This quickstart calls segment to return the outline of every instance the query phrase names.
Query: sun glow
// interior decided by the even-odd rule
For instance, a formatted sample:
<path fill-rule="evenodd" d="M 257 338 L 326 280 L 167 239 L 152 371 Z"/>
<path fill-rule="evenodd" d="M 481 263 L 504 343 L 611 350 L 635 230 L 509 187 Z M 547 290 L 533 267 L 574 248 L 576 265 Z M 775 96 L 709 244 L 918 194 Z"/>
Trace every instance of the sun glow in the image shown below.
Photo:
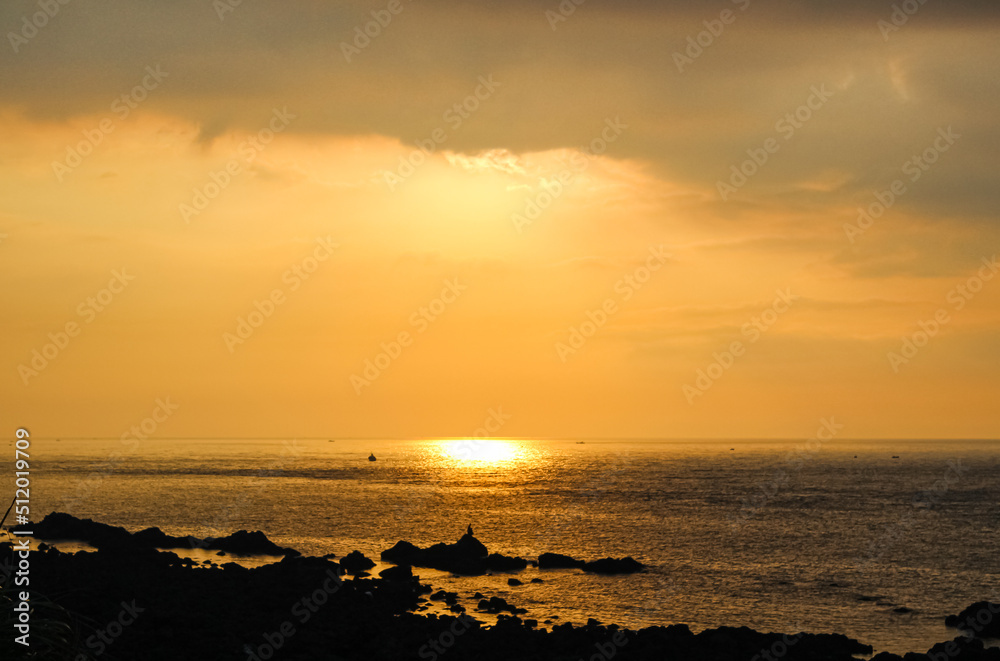
<path fill-rule="evenodd" d="M 512 441 L 500 440 L 470 439 L 441 441 L 439 446 L 444 456 L 454 461 L 461 462 L 506 463 L 518 460 L 522 453 L 520 447 Z"/>

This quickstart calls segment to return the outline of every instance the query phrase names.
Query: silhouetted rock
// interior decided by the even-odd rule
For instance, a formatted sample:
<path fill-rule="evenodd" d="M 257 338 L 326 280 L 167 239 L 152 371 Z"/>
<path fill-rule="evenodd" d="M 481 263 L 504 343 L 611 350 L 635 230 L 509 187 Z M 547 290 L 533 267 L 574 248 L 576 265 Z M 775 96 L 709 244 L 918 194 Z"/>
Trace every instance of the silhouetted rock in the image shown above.
<path fill-rule="evenodd" d="M 413 564 L 413 561 L 419 558 L 423 552 L 418 546 L 406 541 L 399 541 L 391 548 L 381 552 L 380 556 L 382 560 L 396 564 Z"/>
<path fill-rule="evenodd" d="M 44 517 L 43 521 L 27 526 L 20 526 L 14 529 L 32 530 L 34 538 L 52 540 L 72 540 L 85 542 L 97 548 L 116 546 L 132 548 L 188 549 L 197 548 L 224 551 L 241 555 L 254 555 L 261 554 L 282 556 L 299 555 L 294 549 L 280 547 L 269 541 L 262 531 L 249 532 L 242 530 L 225 537 L 201 539 L 192 536 L 178 537 L 167 535 L 157 527 L 152 527 L 130 534 L 125 528 L 112 526 L 87 519 L 79 519 L 66 513 L 52 512 Z"/>
<path fill-rule="evenodd" d="M 472 556 L 480 557 L 484 557 L 488 555 L 488 551 L 487 547 L 474 537 L 467 533 L 460 538 L 458 542 L 454 545 L 460 553 Z M 440 546 L 448 546 L 443 544 Z"/>
<path fill-rule="evenodd" d="M 399 541 L 393 547 L 382 552 L 380 556 L 383 561 L 399 564 L 407 564 L 418 567 L 427 567 L 451 572 L 458 575 L 483 575 L 487 570 L 506 571 L 522 569 L 528 565 L 523 558 L 513 558 L 497 554 L 489 554 L 487 547 L 470 535 L 465 534 L 454 544 L 438 543 L 424 549 L 406 541 Z"/>
<path fill-rule="evenodd" d="M 252 555 L 299 556 L 299 552 L 293 549 L 280 547 L 269 540 L 262 531 L 252 531 L 240 530 L 226 537 L 214 538 L 206 538 L 204 548 L 211 550 L 221 550 L 240 555 Z"/>
<path fill-rule="evenodd" d="M 487 569 L 495 571 L 517 571 L 526 568 L 528 563 L 524 558 L 507 556 L 497 553 L 493 553 L 488 556 L 485 561 L 485 565 Z"/>
<path fill-rule="evenodd" d="M 480 598 L 479 610 L 497 616 L 496 625 L 488 627 L 463 615 L 455 593 L 441 590 L 438 595 L 454 614 L 431 615 L 413 612 L 424 607 L 421 595 L 436 592 L 414 578 L 409 564 L 390 567 L 373 579 L 344 579 L 341 565 L 324 558 L 287 556 L 279 562 L 249 569 L 230 562 L 216 568 L 130 541 L 123 544 L 121 533 L 87 526 L 106 542 L 97 552 L 63 553 L 49 546 L 32 554 L 31 590 L 69 612 L 79 648 L 64 658 L 93 657 L 83 643 L 120 616 L 124 602 L 143 610 L 115 639 L 108 658 L 152 660 L 203 659 L 244 661 L 260 652 L 284 621 L 299 623 L 308 614 L 308 626 L 295 626 L 295 637 L 284 639 L 284 648 L 269 658 L 386 661 L 429 658 L 427 641 L 442 642 L 441 633 L 461 631 L 441 659 L 448 661 L 485 661 L 579 659 L 718 661 L 779 658 L 783 661 L 849 661 L 872 654 L 872 648 L 838 634 L 761 633 L 745 627 L 721 627 L 693 633 L 686 624 L 630 630 L 589 619 L 584 627 L 558 623 L 549 630 L 539 629 L 537 620 L 520 618 L 527 612 L 500 597 Z M 933 646 L 927 654 L 878 654 L 874 661 L 999 661 L 1000 650 L 986 649 L 980 639 L 962 637 Z M 985 632 L 999 614 L 984 601 L 949 619 L 955 627 L 962 622 L 976 632 L 968 617 Z M 15 552 L 9 544 L 0 544 L 0 567 L 16 563 Z M 11 637 L 0 643 L 0 658 L 21 658 L 5 652 Z M 52 609 L 44 617 L 59 617 Z M 546 625 L 559 620 L 552 615 Z"/>
<path fill-rule="evenodd" d="M 348 574 L 358 574 L 375 566 L 375 563 L 360 552 L 356 550 L 351 552 L 340 561 L 340 564 Z"/>
<path fill-rule="evenodd" d="M 541 569 L 572 568 L 582 568 L 585 564 L 583 560 L 578 560 L 570 556 L 554 553 L 542 553 L 538 558 L 537 566 Z"/>
<path fill-rule="evenodd" d="M 995 648 L 987 649 L 981 639 L 973 637 L 960 636 L 951 641 L 936 644 L 929 650 L 924 658 L 934 661 L 942 660 L 955 661 L 995 661 L 1000 660 L 1000 649 Z M 904 661 L 912 661 L 908 653 L 904 658 Z"/>
<path fill-rule="evenodd" d="M 189 536 L 181 537 L 172 536 L 166 534 L 157 527 L 150 527 L 133 534 L 132 537 L 136 543 L 146 546 L 164 549 L 196 548 L 200 542 L 197 538 Z"/>
<path fill-rule="evenodd" d="M 903 657 L 887 652 L 882 652 L 872 657 L 871 661 L 904 661 Z"/>
<path fill-rule="evenodd" d="M 482 599 L 478 604 L 477 609 L 493 614 L 497 614 L 503 612 L 508 612 L 513 615 L 522 612 L 527 612 L 526 610 L 520 609 L 509 603 L 504 599 L 500 597 L 495 596 L 488 599 Z"/>
<path fill-rule="evenodd" d="M 971 605 L 956 615 L 950 615 L 944 620 L 947 626 L 960 629 L 977 638 L 1000 638 L 1000 603 L 981 601 Z"/>
<path fill-rule="evenodd" d="M 506 583 L 510 586 L 519 586 L 524 584 L 518 579 L 514 578 L 509 578 Z"/>
<path fill-rule="evenodd" d="M 585 563 L 583 566 L 584 571 L 601 574 L 625 574 L 638 572 L 644 570 L 644 565 L 630 557 L 620 558 L 622 559 L 607 558 Z"/>
<path fill-rule="evenodd" d="M 413 580 L 414 576 L 411 567 L 408 565 L 400 565 L 396 566 L 390 567 L 379 572 L 379 576 L 387 580 L 394 581 L 408 581 Z"/>
<path fill-rule="evenodd" d="M 85 542 L 99 548 L 110 544 L 117 545 L 127 544 L 131 542 L 131 535 L 125 528 L 112 526 L 94 521 L 90 519 L 79 519 L 68 514 L 59 512 L 52 512 L 44 517 L 42 521 L 27 525 L 14 526 L 13 530 L 30 530 L 36 539 L 53 540 L 71 540 Z"/>

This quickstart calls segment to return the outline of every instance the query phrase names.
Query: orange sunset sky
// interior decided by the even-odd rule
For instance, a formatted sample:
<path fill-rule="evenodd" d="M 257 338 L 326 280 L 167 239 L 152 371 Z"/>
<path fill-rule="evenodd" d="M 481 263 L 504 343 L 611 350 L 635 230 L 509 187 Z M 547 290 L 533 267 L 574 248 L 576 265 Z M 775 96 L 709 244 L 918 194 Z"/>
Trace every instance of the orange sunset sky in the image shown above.
<path fill-rule="evenodd" d="M 8 430 L 27 425 L 37 437 L 119 437 L 168 399 L 176 408 L 157 425 L 156 437 L 462 437 L 502 409 L 496 435 L 518 437 L 801 437 L 832 415 L 848 437 L 994 438 L 999 430 L 1000 287 L 997 269 L 1000 39 L 994 2 L 912 3 L 912 15 L 888 2 L 650 1 L 601 2 L 287 1 L 70 2 L 39 18 L 40 3 L 10 0 L 0 10 L 0 304 L 3 310 L 2 417 Z"/>

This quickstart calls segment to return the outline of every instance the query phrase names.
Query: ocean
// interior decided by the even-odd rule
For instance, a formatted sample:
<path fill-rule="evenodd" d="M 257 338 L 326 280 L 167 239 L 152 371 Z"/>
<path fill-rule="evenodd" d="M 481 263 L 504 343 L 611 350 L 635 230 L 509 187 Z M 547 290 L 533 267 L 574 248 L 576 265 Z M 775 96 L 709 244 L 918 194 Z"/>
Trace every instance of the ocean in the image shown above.
<path fill-rule="evenodd" d="M 508 575 L 456 577 L 434 570 L 415 570 L 436 589 L 456 590 L 471 611 L 473 591 L 502 596 L 540 621 L 584 623 L 591 618 L 632 628 L 686 622 L 694 631 L 724 625 L 785 632 L 842 633 L 887 652 L 923 651 L 958 634 L 944 627 L 943 617 L 996 594 L 1000 585 L 1000 443 L 992 441 L 861 441 L 832 439 L 827 441 L 441 440 L 262 439 L 144 440 L 32 440 L 31 510 L 35 520 L 54 509 L 135 530 L 155 525 L 172 535 L 217 536 L 240 529 L 263 530 L 272 541 L 314 555 L 360 551 L 378 562 L 379 553 L 402 539 L 421 545 L 456 541 L 469 526 L 490 551 L 533 558 L 548 550 L 584 559 L 631 556 L 648 566 L 648 572 L 624 576 L 596 576 L 573 570 L 524 570 L 522 586 L 507 586 Z M 4 472 L 0 485 L 13 493 L 13 470 Z"/>

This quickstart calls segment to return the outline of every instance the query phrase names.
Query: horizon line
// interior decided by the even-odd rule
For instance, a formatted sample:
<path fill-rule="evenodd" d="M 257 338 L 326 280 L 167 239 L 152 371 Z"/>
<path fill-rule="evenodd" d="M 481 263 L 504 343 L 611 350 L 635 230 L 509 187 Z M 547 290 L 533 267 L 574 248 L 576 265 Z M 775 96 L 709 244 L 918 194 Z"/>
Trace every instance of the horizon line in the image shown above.
<path fill-rule="evenodd" d="M 266 440 L 288 440 L 375 441 L 433 441 L 437 440 L 530 441 L 651 441 L 666 442 L 689 441 L 720 441 L 737 442 L 784 441 L 807 440 L 812 437 L 797 436 L 787 437 L 598 437 L 560 437 L 526 436 L 492 437 L 447 436 L 391 437 L 339 437 L 319 436 L 286 436 L 260 437 L 238 436 L 186 436 L 146 438 L 141 441 L 230 440 L 261 441 Z M 838 437 L 823 442 L 830 442 L 838 440 L 851 441 L 989 441 L 995 442 L 1000 439 L 995 437 Z M 46 437 L 32 437 L 32 440 L 69 440 L 73 441 L 88 440 L 119 440 L 122 436 L 95 436 L 87 437 L 65 436 L 48 436 Z"/>

